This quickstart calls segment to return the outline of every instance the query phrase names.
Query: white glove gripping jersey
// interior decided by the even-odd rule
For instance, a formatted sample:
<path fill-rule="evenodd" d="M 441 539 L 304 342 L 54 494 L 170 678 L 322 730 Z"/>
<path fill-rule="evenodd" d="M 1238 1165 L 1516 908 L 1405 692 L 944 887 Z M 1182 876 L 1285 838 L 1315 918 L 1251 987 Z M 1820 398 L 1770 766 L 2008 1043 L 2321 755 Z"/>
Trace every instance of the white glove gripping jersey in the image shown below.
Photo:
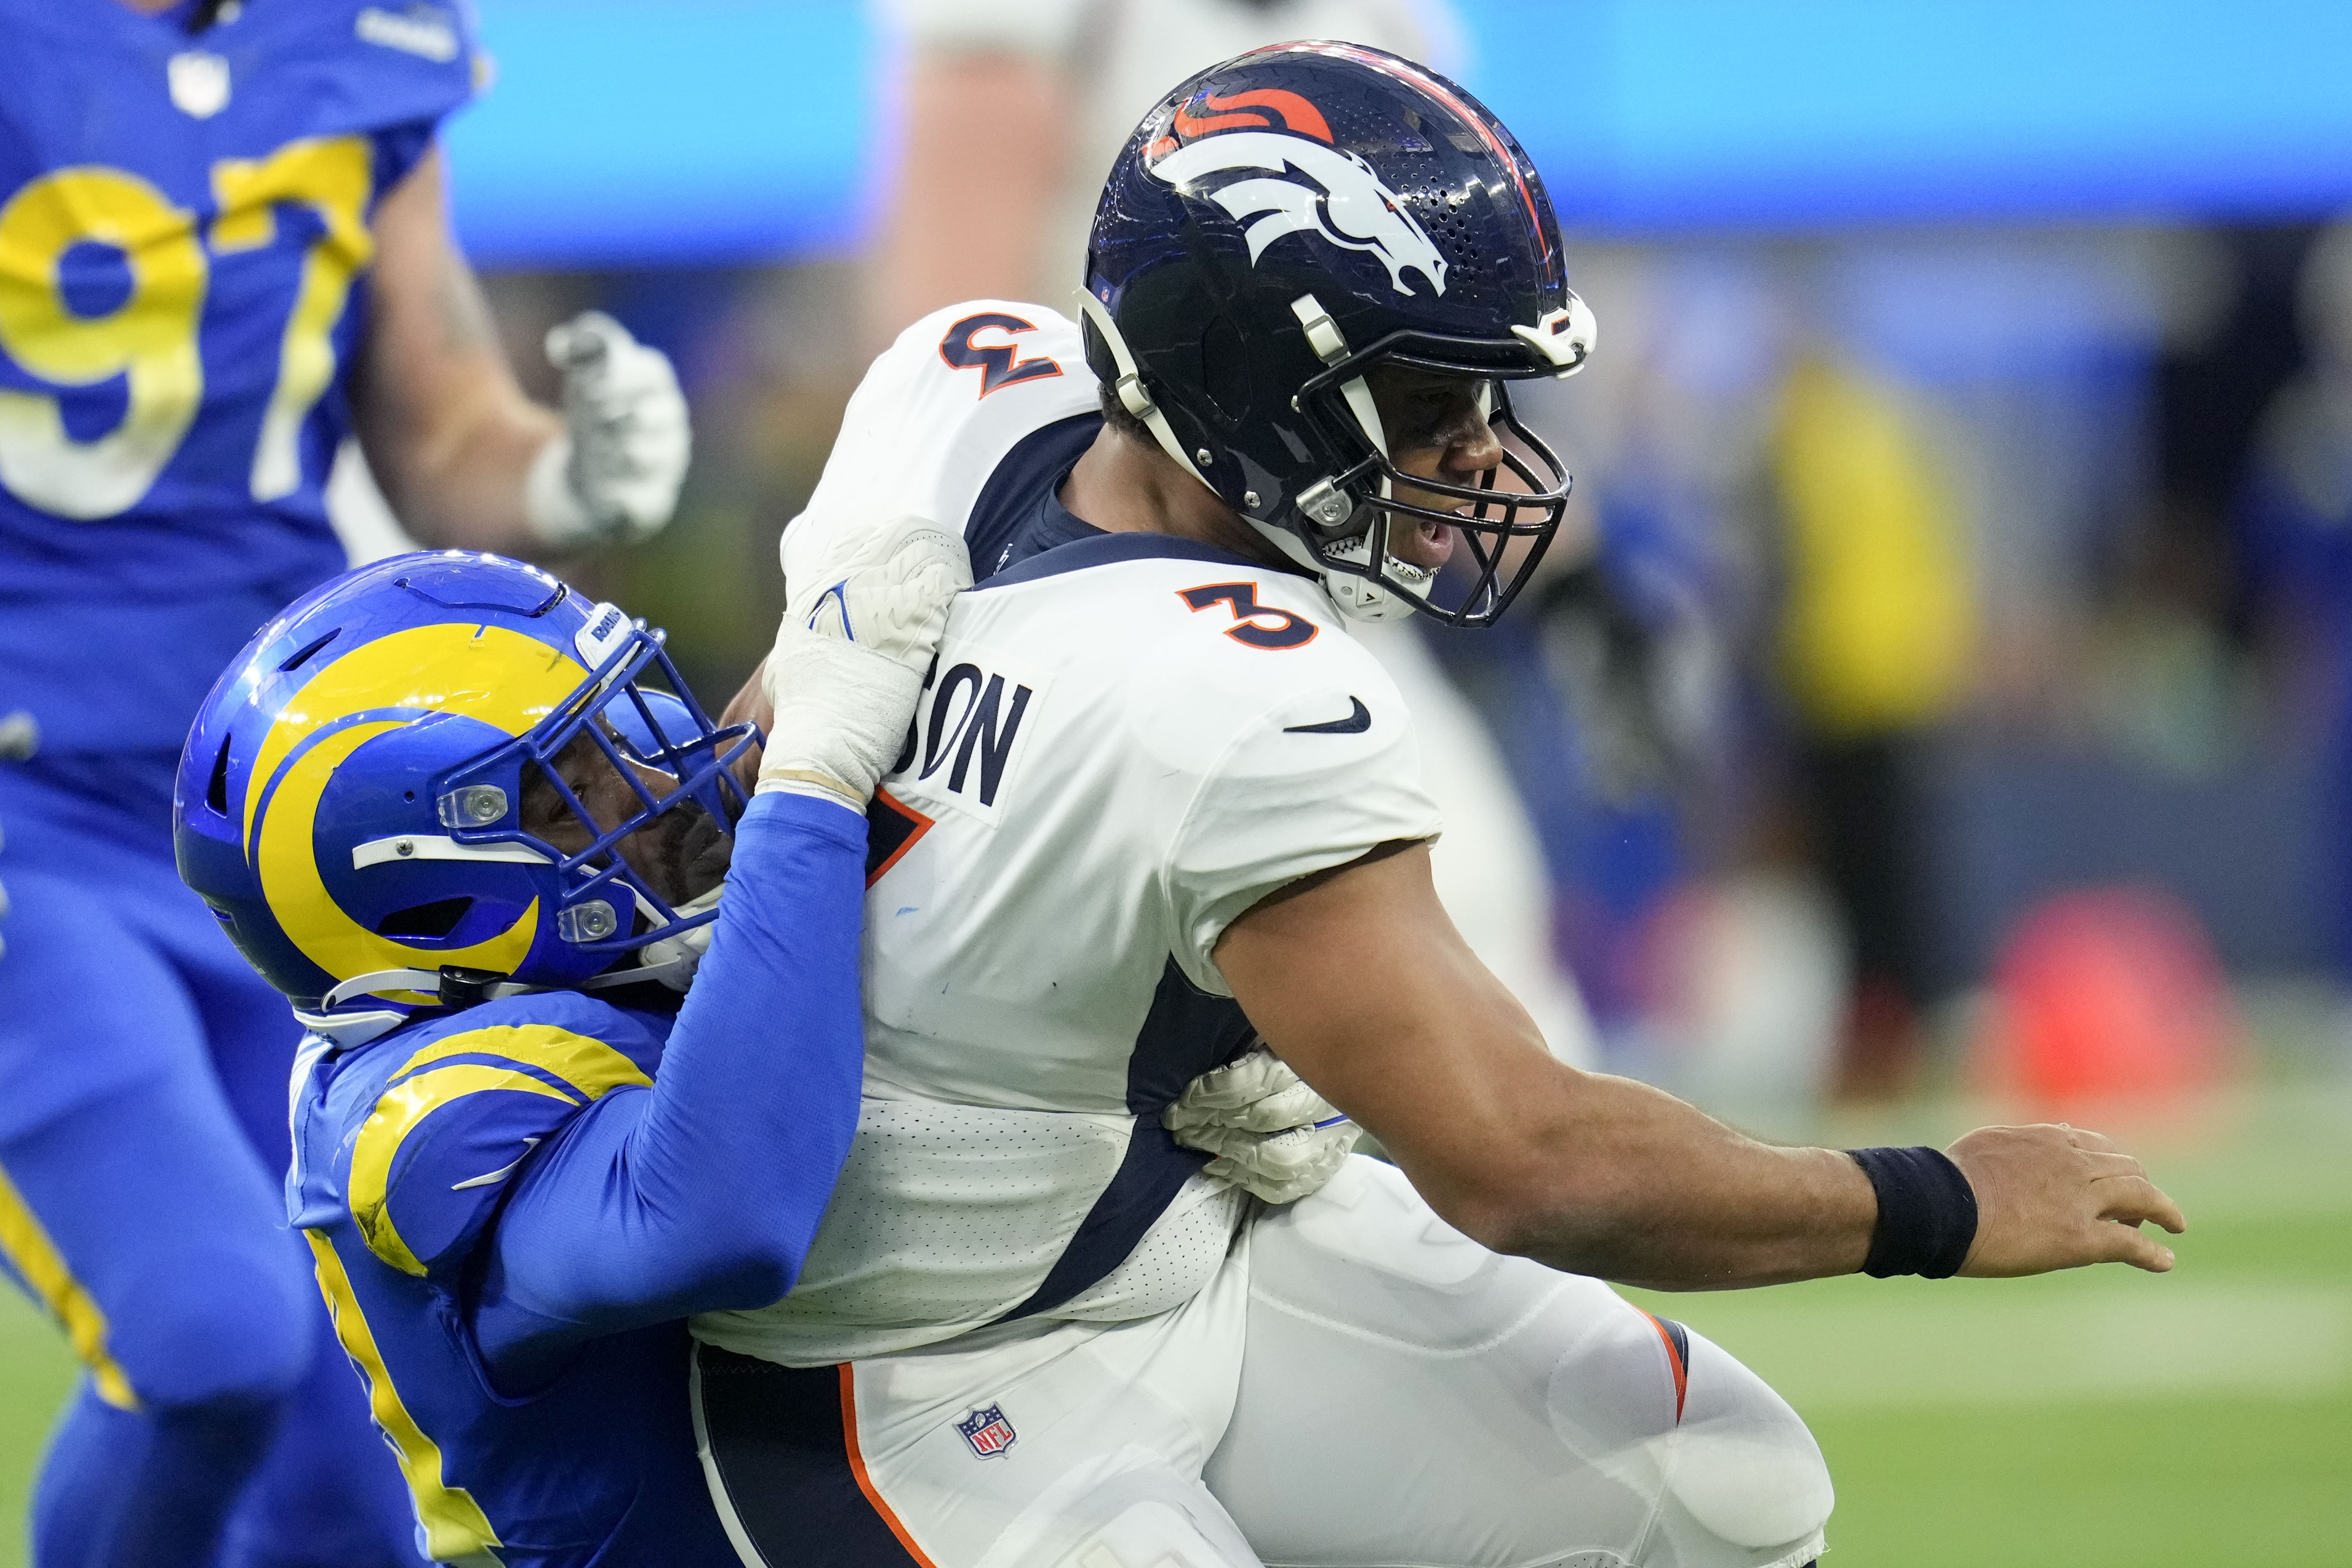
<path fill-rule="evenodd" d="M 876 801 L 866 943 L 866 1102 L 853 1152 L 797 1287 L 773 1307 L 696 1320 L 705 1341 L 792 1365 L 814 1365 L 909 1349 L 1012 1317 L 1143 1317 L 1187 1301 L 1217 1269 L 1247 1205 L 1160 1126 L 1160 1113 L 1194 1077 L 1243 1053 L 1255 1037 L 1213 960 L 1225 925 L 1276 889 L 1391 841 L 1433 839 L 1440 829 L 1397 689 L 1311 581 L 1171 535 L 1099 533 L 1068 516 L 1054 495 L 1095 432 L 1094 387 L 1070 322 L 1034 307 L 982 301 L 927 317 L 878 361 L 857 393 L 811 507 L 786 532 L 785 573 L 817 533 L 910 510 L 963 525 L 982 586 L 958 600 L 901 761 Z"/>

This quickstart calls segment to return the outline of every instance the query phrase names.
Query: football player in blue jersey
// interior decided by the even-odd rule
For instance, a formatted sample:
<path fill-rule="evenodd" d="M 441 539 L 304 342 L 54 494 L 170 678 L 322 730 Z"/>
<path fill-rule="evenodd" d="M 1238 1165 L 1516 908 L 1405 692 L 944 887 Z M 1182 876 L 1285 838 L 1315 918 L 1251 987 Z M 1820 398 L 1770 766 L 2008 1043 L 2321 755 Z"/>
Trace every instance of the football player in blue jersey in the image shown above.
<path fill-rule="evenodd" d="M 289 1204 L 375 1418 L 406 1474 L 426 1554 L 441 1563 L 724 1568 L 737 1561 L 697 1462 L 686 1375 L 688 1312 L 772 1302 L 792 1286 L 857 1123 L 864 1054 L 858 972 L 868 797 L 898 750 L 954 592 L 971 581 L 961 539 L 908 518 L 845 552 L 797 594 L 761 677 L 774 717 L 763 758 L 751 724 L 710 725 L 648 632 L 534 570 L 489 557 L 422 553 L 373 564 L 315 591 L 262 630 L 207 699 L 185 750 L 174 821 L 182 871 L 244 953 L 312 1028 L 294 1079 Z M 841 612 L 807 629 L 820 598 Z"/>
<path fill-rule="evenodd" d="M 288 1151 L 282 1088 L 299 1030 L 172 873 L 168 821 L 173 767 L 208 680 L 268 615 L 344 566 L 321 499 L 331 457 L 352 430 L 402 518 L 424 540 L 533 554 L 648 530 L 667 517 L 688 455 L 684 406 L 666 361 L 599 319 L 554 343 L 572 371 L 561 415 L 520 393 L 446 226 L 435 127 L 474 89 L 476 56 L 460 10 L 341 0 L 0 0 L 0 877 L 13 905 L 0 934 L 0 1251 L 12 1276 L 59 1319 L 89 1370 L 51 1446 L 34 1504 L 35 1560 L 46 1568 L 225 1562 L 366 1568 L 411 1558 L 400 1479 L 369 1430 L 275 1195 Z"/>

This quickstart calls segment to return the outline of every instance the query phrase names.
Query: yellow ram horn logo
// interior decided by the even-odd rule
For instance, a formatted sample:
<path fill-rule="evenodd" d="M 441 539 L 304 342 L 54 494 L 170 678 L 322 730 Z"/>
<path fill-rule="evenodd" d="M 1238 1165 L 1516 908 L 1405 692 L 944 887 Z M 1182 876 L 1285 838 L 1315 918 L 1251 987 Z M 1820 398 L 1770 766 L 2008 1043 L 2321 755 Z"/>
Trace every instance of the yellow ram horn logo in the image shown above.
<path fill-rule="evenodd" d="M 337 980 L 386 968 L 457 966 L 509 974 L 529 952 L 538 925 L 536 900 L 506 931 L 462 950 L 425 950 L 378 935 L 357 923 L 336 903 L 322 881 L 312 847 L 317 809 L 336 769 L 370 739 L 435 716 L 462 715 L 519 737 L 555 709 L 589 675 L 585 668 L 549 645 L 504 627 L 442 624 L 412 628 L 384 635 L 320 666 L 280 710 L 257 755 L 245 806 L 244 843 L 271 911 L 298 949 Z M 345 723 L 357 714 L 406 714 Z"/>

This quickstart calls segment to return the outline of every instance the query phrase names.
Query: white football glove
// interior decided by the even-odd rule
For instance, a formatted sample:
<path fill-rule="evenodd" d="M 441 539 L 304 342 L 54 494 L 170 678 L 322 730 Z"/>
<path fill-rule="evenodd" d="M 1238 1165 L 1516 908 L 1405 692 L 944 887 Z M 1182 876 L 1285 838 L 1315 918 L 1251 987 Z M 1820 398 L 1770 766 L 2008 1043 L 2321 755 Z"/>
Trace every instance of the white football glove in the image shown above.
<path fill-rule="evenodd" d="M 635 340 L 621 324 L 603 312 L 588 311 L 551 329 L 545 343 L 550 362 L 563 372 L 562 408 L 567 430 L 540 452 L 527 481 L 526 506 L 530 527 L 546 543 L 558 548 L 597 543 L 629 543 L 649 537 L 669 522 L 689 459 L 691 441 L 688 407 L 668 357 Z"/>
<path fill-rule="evenodd" d="M 1270 1204 L 1288 1204 L 1317 1191 L 1336 1174 L 1357 1143 L 1358 1127 L 1262 1046 L 1234 1062 L 1199 1076 L 1162 1113 L 1162 1124 L 1182 1145 L 1217 1155 L 1203 1168 L 1206 1175 L 1229 1181 Z"/>
<path fill-rule="evenodd" d="M 785 789 L 836 800 L 862 811 L 903 745 L 919 695 L 921 681 L 940 640 L 953 597 L 973 580 L 964 543 L 957 534 L 920 517 L 904 516 L 879 526 L 834 530 L 799 541 L 786 535 L 787 610 L 764 670 L 763 685 L 774 710 L 757 789 Z"/>

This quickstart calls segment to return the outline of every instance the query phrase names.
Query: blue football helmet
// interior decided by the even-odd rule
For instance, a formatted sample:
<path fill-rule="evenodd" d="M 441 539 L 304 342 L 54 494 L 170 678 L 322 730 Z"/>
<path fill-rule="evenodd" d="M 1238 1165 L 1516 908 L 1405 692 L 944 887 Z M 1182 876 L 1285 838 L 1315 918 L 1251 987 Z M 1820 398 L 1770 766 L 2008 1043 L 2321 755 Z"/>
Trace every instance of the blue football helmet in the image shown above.
<path fill-rule="evenodd" d="M 1089 361 L 1109 395 L 1150 431 L 1156 442 L 1360 619 L 1420 610 L 1458 625 L 1487 625 L 1507 609 L 1560 525 L 1570 480 L 1555 455 L 1512 413 L 1508 382 L 1578 371 L 1597 338 L 1591 313 L 1568 287 L 1558 224 L 1538 172 L 1510 133 L 1471 95 L 1425 67 L 1354 44 L 1303 41 L 1247 52 L 1189 78 L 1146 116 L 1110 172 L 1093 225 L 1081 305 Z M 1474 484 L 1408 476 L 1394 465 L 1368 375 L 1392 365 L 1468 383 L 1502 444 L 1507 485 L 1488 468 Z M 1389 552 L 1390 526 L 1452 527 L 1467 549 L 1466 571 L 1429 572 Z"/>
<path fill-rule="evenodd" d="M 242 953 L 312 1027 L 350 1040 L 389 1027 L 414 1009 L 464 1005 L 521 989 L 596 986 L 653 977 L 639 955 L 716 917 L 694 891 L 717 883 L 745 793 L 728 768 L 758 742 L 753 726 L 714 727 L 664 653 L 662 635 L 530 567 L 488 555 L 450 551 L 401 555 L 347 573 L 306 595 L 259 631 L 206 698 L 184 751 L 174 798 L 174 842 L 181 876 L 211 907 Z"/>

